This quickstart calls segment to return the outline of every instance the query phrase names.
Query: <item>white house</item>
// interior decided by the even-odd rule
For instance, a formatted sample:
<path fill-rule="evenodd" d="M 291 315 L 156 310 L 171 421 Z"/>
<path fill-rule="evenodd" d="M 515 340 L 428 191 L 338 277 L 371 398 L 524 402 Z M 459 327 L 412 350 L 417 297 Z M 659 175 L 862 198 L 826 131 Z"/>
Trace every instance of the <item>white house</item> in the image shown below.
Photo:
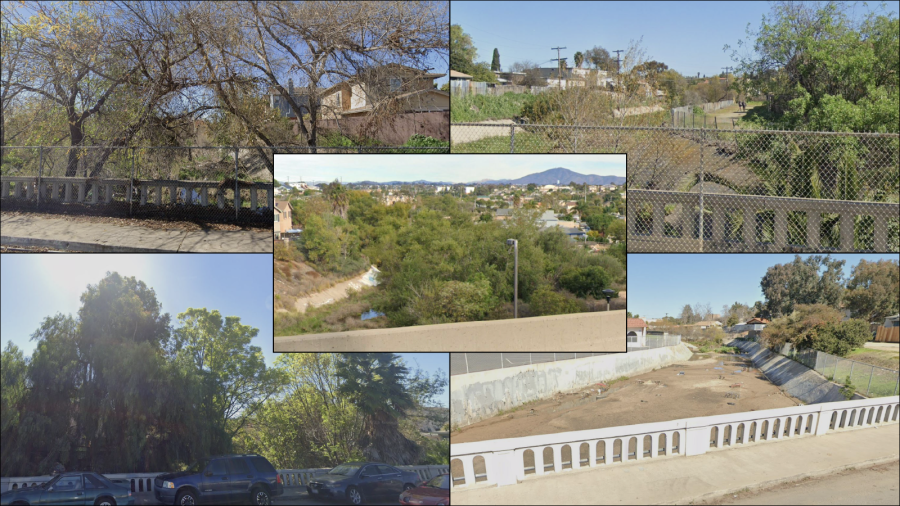
<path fill-rule="evenodd" d="M 647 325 L 641 318 L 627 318 L 626 327 L 626 347 L 642 347 L 646 346 Z"/>
<path fill-rule="evenodd" d="M 466 186 L 465 189 L 465 194 L 469 194 L 474 192 L 475 191 L 475 187 L 470 186 Z"/>

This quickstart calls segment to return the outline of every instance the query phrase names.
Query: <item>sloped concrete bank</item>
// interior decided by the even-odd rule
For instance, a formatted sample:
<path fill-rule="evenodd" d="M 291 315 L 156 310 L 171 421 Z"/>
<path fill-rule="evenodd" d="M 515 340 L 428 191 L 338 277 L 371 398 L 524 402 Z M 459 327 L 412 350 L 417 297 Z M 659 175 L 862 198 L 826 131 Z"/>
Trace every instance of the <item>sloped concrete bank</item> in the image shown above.
<path fill-rule="evenodd" d="M 692 353 L 683 343 L 675 346 L 632 352 L 614 354 L 500 369 L 452 376 L 451 381 L 451 425 L 462 427 L 493 416 L 503 410 L 512 409 L 528 402 L 547 398 L 558 392 L 566 392 L 625 376 L 633 376 L 690 359 Z"/>
<path fill-rule="evenodd" d="M 755 367 L 765 374 L 772 383 L 778 386 L 786 393 L 808 404 L 842 401 L 846 400 L 840 391 L 841 386 L 828 380 L 817 372 L 784 356 L 775 353 L 753 342 L 735 340 L 728 344 L 737 347 L 749 356 Z M 865 398 L 857 394 L 853 398 L 858 399 Z"/>

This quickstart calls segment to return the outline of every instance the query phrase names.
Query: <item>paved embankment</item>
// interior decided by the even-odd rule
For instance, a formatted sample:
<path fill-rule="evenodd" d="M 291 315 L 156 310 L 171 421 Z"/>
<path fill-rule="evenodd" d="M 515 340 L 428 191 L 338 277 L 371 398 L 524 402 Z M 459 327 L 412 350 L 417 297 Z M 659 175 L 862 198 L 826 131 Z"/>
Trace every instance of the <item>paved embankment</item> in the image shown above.
<path fill-rule="evenodd" d="M 609 467 L 601 466 L 547 474 L 529 479 L 515 485 L 467 490 L 455 488 L 452 493 L 454 504 L 537 504 L 688 504 L 739 492 L 771 487 L 786 482 L 838 472 L 852 467 L 859 468 L 895 461 L 900 457 L 900 425 L 894 424 L 875 428 L 865 428 L 821 436 L 766 442 L 747 447 L 711 451 L 705 454 L 686 458 L 678 457 L 626 462 Z"/>
<path fill-rule="evenodd" d="M 531 401 L 547 398 L 559 392 L 566 392 L 626 376 L 631 376 L 644 373 L 689 359 L 692 354 L 684 344 L 640 351 L 582 358 L 557 362 L 550 362 L 499 369 L 454 376 L 451 386 L 451 425 L 462 427 L 493 416 L 499 412 L 509 410 Z"/>
<path fill-rule="evenodd" d="M 736 340 L 729 344 L 737 347 L 746 353 L 756 367 L 774 384 L 790 395 L 808 404 L 839 401 L 846 400 L 840 390 L 841 386 L 828 380 L 817 372 L 801 364 L 767 349 L 754 342 Z M 859 395 L 853 398 L 861 398 Z"/>
<path fill-rule="evenodd" d="M 7 246 L 30 246 L 86 252 L 230 252 L 273 253 L 274 245 L 271 231 L 263 230 L 220 231 L 214 230 L 185 231 L 179 230 L 160 230 L 137 226 L 126 226 L 20 215 L 2 216 L 2 232 L 0 243 Z"/>

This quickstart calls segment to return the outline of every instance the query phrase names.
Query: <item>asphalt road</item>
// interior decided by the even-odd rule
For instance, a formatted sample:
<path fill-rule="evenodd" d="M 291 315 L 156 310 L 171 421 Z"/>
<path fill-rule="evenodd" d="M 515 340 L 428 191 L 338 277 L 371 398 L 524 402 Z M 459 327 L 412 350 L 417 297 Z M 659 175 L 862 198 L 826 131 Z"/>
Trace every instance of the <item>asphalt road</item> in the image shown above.
<path fill-rule="evenodd" d="M 273 498 L 272 505 L 326 505 L 333 506 L 341 503 L 337 501 L 330 502 L 315 498 L 311 498 L 303 487 L 292 487 L 285 490 L 285 494 Z M 136 505 L 157 505 L 162 503 L 157 502 L 152 494 L 144 493 L 135 494 L 136 500 Z M 394 505 L 399 504 L 399 501 L 389 501 L 387 502 L 372 502 L 364 504 L 379 505 Z"/>

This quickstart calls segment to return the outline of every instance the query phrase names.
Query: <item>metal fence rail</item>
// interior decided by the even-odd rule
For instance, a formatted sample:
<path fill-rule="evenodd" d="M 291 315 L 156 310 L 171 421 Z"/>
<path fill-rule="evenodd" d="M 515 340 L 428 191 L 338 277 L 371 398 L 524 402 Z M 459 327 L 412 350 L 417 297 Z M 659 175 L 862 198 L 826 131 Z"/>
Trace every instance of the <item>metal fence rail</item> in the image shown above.
<path fill-rule="evenodd" d="M 427 153 L 447 152 L 447 148 L 421 147 L 292 147 L 217 146 L 213 147 L 169 146 L 146 147 L 70 146 L 4 146 L 0 152 L 0 195 L 4 208 L 49 211 L 79 211 L 107 215 L 201 219 L 215 221 L 272 222 L 274 205 L 274 154 L 341 153 Z"/>
<path fill-rule="evenodd" d="M 450 375 L 464 374 L 541 363 L 560 361 L 604 355 L 609 353 L 450 353 Z"/>

